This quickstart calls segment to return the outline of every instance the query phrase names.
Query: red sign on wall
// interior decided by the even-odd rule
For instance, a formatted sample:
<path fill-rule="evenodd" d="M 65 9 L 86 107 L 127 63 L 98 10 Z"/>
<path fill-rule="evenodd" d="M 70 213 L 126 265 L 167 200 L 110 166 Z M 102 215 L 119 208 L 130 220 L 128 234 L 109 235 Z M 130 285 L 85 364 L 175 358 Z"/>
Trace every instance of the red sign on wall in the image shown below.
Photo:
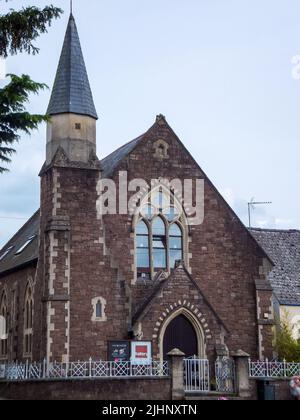
<path fill-rule="evenodd" d="M 152 363 L 152 343 L 150 342 L 132 342 L 131 345 L 131 360 L 132 364 L 143 364 L 148 365 Z"/>

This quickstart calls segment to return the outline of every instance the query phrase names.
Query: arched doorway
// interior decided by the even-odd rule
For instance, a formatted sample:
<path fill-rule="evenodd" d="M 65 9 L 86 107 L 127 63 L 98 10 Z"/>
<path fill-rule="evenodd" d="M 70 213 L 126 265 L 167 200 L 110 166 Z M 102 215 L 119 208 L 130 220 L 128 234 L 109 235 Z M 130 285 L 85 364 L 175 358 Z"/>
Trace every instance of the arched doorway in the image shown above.
<path fill-rule="evenodd" d="M 167 360 L 167 355 L 172 349 L 176 348 L 180 350 L 185 353 L 186 357 L 197 355 L 199 351 L 198 340 L 197 334 L 192 324 L 187 317 L 182 314 L 180 314 L 173 319 L 168 325 L 165 331 L 163 339 L 163 354 L 164 360 Z"/>

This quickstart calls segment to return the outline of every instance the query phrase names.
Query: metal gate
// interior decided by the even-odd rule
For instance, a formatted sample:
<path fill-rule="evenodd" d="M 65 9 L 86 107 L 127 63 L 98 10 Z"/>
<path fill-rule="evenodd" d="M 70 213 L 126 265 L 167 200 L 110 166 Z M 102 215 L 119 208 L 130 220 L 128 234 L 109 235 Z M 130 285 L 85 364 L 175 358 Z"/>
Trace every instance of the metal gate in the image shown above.
<path fill-rule="evenodd" d="M 185 392 L 210 392 L 210 372 L 209 361 L 205 359 L 190 358 L 188 359 L 184 359 L 184 368 Z"/>
<path fill-rule="evenodd" d="M 231 393 L 235 393 L 236 384 L 235 365 L 234 360 L 230 358 L 226 357 L 219 357 L 215 364 L 216 386 L 216 391 L 218 392 Z"/>

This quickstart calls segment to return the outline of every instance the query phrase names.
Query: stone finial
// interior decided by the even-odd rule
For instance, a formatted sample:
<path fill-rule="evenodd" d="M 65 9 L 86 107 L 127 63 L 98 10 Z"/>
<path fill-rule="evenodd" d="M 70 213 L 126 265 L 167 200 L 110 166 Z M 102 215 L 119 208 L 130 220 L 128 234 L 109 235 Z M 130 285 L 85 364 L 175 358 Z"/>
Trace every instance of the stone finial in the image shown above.
<path fill-rule="evenodd" d="M 233 357 L 244 358 L 250 358 L 250 355 L 242 350 L 240 348 L 237 352 L 233 353 L 232 354 Z"/>
<path fill-rule="evenodd" d="M 158 116 L 157 114 L 156 121 L 159 125 L 161 125 L 161 126 L 166 124 L 166 118 L 163 114 L 159 114 Z"/>

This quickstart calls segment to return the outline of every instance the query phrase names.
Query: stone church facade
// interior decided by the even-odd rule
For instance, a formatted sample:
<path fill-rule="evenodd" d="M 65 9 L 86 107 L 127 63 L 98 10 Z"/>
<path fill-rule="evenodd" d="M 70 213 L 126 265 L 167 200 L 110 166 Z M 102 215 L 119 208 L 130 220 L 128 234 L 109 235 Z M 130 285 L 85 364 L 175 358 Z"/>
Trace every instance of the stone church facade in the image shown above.
<path fill-rule="evenodd" d="M 4 247 L 0 253 L 0 314 L 7 322 L 1 341 L 0 361 L 27 360 L 39 361 L 45 358 L 50 361 L 68 362 L 74 360 L 108 360 L 108 342 L 130 340 L 151 341 L 153 358 L 158 361 L 164 359 L 173 345 L 181 348 L 189 357 L 193 354 L 214 360 L 217 355 L 231 354 L 242 350 L 254 358 L 272 357 L 274 320 L 273 305 L 273 290 L 267 278 L 273 264 L 256 240 L 240 221 L 184 146 L 162 115 L 158 116 L 152 127 L 142 135 L 100 161 L 96 154 L 96 125 L 97 117 L 74 18 L 71 15 L 69 22 L 48 111 L 51 117 L 47 132 L 46 161 L 40 173 L 41 183 L 41 203 L 39 210 Z M 101 180 L 113 180 L 117 191 L 127 189 L 119 175 L 125 173 L 128 183 L 140 178 L 150 185 L 152 180 L 158 180 L 152 191 L 158 206 L 151 213 L 148 194 L 140 196 L 149 211 L 130 214 L 125 210 L 113 215 L 100 213 Z M 204 218 L 201 224 L 188 224 L 185 206 L 171 197 L 172 205 L 164 209 L 165 180 L 201 180 L 204 186 Z M 128 190 L 129 199 L 135 193 Z M 118 209 L 122 201 L 117 200 Z"/>

